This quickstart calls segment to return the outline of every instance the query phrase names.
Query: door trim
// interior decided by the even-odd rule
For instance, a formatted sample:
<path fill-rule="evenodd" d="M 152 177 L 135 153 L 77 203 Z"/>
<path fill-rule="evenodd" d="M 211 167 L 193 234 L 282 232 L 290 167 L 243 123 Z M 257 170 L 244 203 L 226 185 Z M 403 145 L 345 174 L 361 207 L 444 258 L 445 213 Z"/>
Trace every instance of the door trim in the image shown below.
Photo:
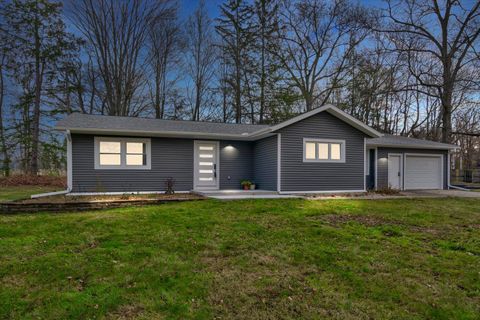
<path fill-rule="evenodd" d="M 389 172 L 390 172 L 389 164 L 390 160 L 390 156 L 398 156 L 400 160 L 399 168 L 400 170 L 400 186 L 399 190 L 404 190 L 404 163 L 405 163 L 404 159 L 404 155 L 401 153 L 388 153 L 387 158 L 387 182 L 389 187 L 391 186 L 389 178 L 390 176 Z"/>
<path fill-rule="evenodd" d="M 445 159 L 444 158 L 444 154 L 438 154 L 418 153 L 405 153 L 404 156 L 405 156 L 404 167 L 406 166 L 406 158 L 409 156 L 416 157 L 420 157 L 439 158 L 440 160 L 440 165 L 441 183 L 440 190 L 446 189 L 445 188 L 445 172 L 444 163 Z M 404 189 L 407 190 L 411 190 L 409 189 Z"/>
<path fill-rule="evenodd" d="M 220 145 L 219 141 L 205 140 L 194 140 L 194 144 L 193 147 L 194 151 L 193 162 L 193 190 L 219 190 L 220 172 Z M 198 155 L 198 150 L 197 145 L 200 143 L 208 143 L 215 144 L 216 152 L 216 175 L 215 186 L 211 187 L 200 187 L 196 186 L 197 179 L 198 165 L 197 157 Z"/>

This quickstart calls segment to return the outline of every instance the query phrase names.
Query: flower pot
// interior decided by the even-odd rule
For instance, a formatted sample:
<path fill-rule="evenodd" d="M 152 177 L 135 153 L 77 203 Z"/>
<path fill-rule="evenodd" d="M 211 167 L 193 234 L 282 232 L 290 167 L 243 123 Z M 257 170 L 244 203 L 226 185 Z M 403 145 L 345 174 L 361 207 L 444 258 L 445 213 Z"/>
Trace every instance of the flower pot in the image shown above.
<path fill-rule="evenodd" d="M 251 188 L 247 185 L 243 185 L 243 190 L 248 190 Z"/>
<path fill-rule="evenodd" d="M 250 190 L 255 190 L 256 185 L 255 184 L 251 184 L 253 185 L 250 185 Z"/>

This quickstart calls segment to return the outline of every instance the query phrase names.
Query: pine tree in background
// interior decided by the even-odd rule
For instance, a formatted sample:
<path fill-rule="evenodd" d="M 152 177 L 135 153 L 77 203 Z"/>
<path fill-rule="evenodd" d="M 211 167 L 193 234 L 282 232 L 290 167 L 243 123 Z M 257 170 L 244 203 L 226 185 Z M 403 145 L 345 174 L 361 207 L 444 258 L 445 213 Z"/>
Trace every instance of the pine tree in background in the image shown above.
<path fill-rule="evenodd" d="M 41 117 L 47 110 L 45 99 L 49 89 L 54 87 L 59 72 L 61 60 L 76 49 L 77 42 L 73 35 L 66 32 L 61 12 L 62 8 L 62 3 L 43 0 L 16 0 L 6 4 L 2 9 L 3 13 L 2 37 L 4 37 L 8 54 L 8 67 L 13 79 L 24 89 L 22 95 L 20 112 L 23 113 L 23 122 L 22 139 L 28 152 L 24 154 L 29 158 L 24 160 L 29 164 L 26 169 L 32 174 L 37 174 L 39 170 L 39 151 L 41 143 Z"/>
<path fill-rule="evenodd" d="M 248 32 L 251 12 L 244 0 L 229 0 L 220 7 L 221 14 L 217 21 L 218 24 L 216 28 L 222 40 L 220 45 L 229 68 L 231 72 L 226 82 L 231 89 L 233 96 L 233 102 L 235 113 L 235 123 L 242 123 L 242 105 L 243 87 L 244 81 L 241 79 L 244 74 L 245 61 L 246 55 L 251 38 L 251 34 Z"/>

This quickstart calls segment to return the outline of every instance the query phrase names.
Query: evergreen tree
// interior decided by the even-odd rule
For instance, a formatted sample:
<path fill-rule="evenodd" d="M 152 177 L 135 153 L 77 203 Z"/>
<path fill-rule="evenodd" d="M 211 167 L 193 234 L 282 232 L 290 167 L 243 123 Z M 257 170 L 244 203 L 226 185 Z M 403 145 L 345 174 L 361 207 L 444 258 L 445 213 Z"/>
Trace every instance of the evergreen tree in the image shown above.
<path fill-rule="evenodd" d="M 46 0 L 15 0 L 6 4 L 3 10 L 3 16 L 2 37 L 5 37 L 8 55 L 8 66 L 15 81 L 23 87 L 23 96 L 20 104 L 23 115 L 24 127 L 22 140 L 29 143 L 25 156 L 29 157 L 27 170 L 32 174 L 37 174 L 39 169 L 39 150 L 41 142 L 41 117 L 46 107 L 45 99 L 49 90 L 55 86 L 62 64 L 66 57 L 76 51 L 77 41 L 75 37 L 67 32 L 61 14 L 62 6 L 61 2 L 54 2 Z"/>

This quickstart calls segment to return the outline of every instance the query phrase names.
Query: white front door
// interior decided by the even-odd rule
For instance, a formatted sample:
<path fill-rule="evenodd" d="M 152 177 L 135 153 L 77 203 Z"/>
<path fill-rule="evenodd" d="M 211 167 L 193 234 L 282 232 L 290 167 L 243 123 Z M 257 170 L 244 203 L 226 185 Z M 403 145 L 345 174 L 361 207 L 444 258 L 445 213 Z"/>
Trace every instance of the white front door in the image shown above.
<path fill-rule="evenodd" d="M 218 160 L 219 156 L 218 151 L 219 149 L 218 142 L 214 141 L 194 141 L 194 189 L 218 189 Z"/>
<path fill-rule="evenodd" d="M 390 188 L 395 189 L 401 190 L 402 188 L 402 155 L 393 154 L 389 154 L 388 157 L 388 183 Z"/>

